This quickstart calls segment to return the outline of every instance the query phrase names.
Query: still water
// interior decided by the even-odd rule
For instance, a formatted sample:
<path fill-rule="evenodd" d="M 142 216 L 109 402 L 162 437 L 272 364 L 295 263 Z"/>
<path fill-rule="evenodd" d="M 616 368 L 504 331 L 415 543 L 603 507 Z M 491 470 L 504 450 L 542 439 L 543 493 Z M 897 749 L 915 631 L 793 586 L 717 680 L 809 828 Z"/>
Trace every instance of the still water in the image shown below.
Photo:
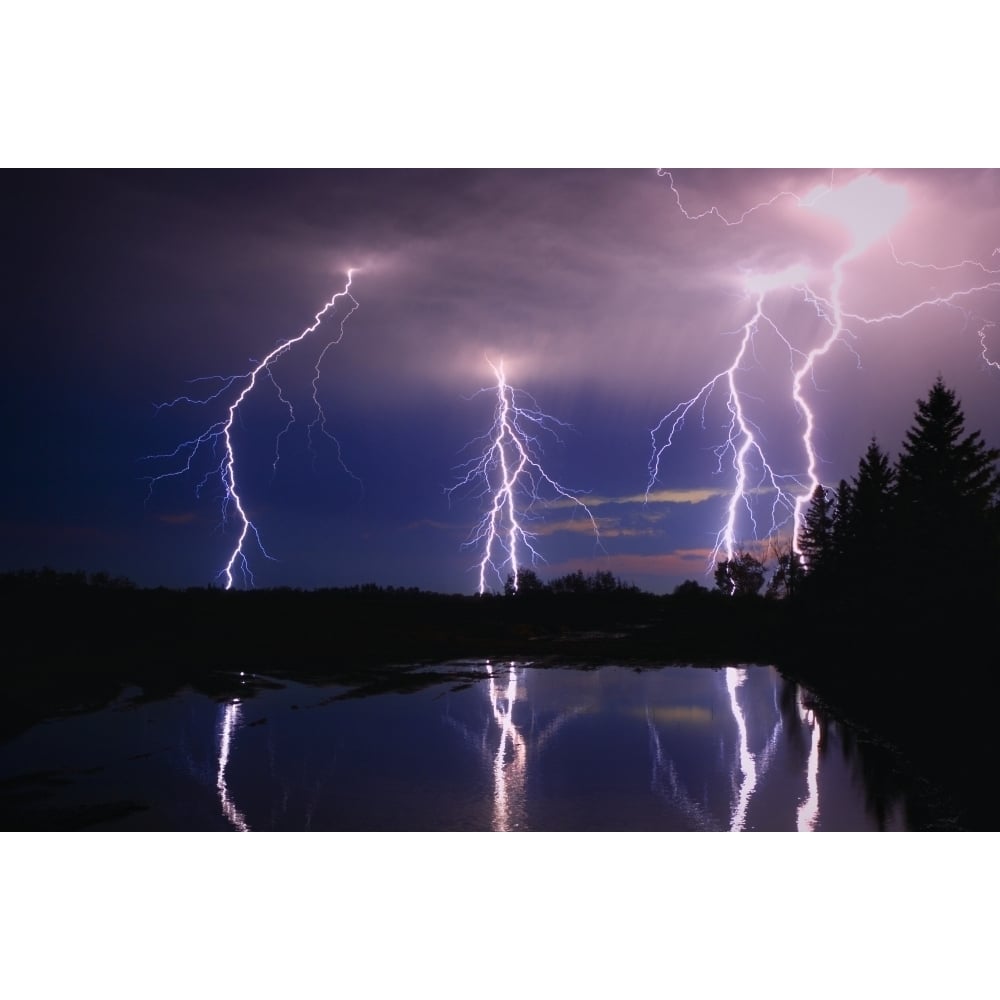
<path fill-rule="evenodd" d="M 0 747 L 0 786 L 9 814 L 20 827 L 142 830 L 495 830 L 801 831 L 903 829 L 906 818 L 884 781 L 872 783 L 870 761 L 864 767 L 851 731 L 817 716 L 806 694 L 769 667 L 543 669 L 520 663 L 474 661 L 434 668 L 461 670 L 467 678 L 412 691 L 353 698 L 345 688 L 289 684 L 220 703 L 190 691 L 162 701 L 144 701 L 135 688 L 103 711 L 44 722 Z"/>

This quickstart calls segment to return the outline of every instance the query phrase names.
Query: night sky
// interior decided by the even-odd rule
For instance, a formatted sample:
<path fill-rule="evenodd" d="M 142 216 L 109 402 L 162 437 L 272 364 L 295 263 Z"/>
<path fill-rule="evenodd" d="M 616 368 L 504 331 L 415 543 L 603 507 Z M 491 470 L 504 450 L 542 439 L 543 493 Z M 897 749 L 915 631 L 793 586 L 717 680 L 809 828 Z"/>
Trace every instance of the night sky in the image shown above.
<path fill-rule="evenodd" d="M 271 557 L 246 549 L 257 586 L 335 587 L 369 582 L 468 593 L 475 591 L 481 547 L 462 547 L 485 509 L 475 490 L 449 491 L 493 421 L 492 362 L 503 361 L 508 380 L 568 427 L 542 439 L 545 471 L 589 503 L 602 533 L 599 547 L 588 522 L 564 504 L 536 509 L 540 576 L 605 569 L 656 593 L 704 576 L 735 480 L 731 453 L 715 456 L 730 420 L 725 383 L 694 407 L 668 452 L 647 500 L 652 427 L 732 363 L 762 287 L 768 287 L 753 347 L 740 360 L 737 383 L 776 474 L 804 481 L 803 418 L 790 401 L 792 364 L 828 336 L 835 263 L 860 239 L 871 244 L 844 264 L 841 291 L 845 331 L 802 386 L 816 417 L 817 476 L 830 485 L 851 474 L 872 435 L 895 457 L 916 406 L 938 374 L 959 393 L 969 428 L 1000 444 L 1000 370 L 983 358 L 1000 359 L 1000 171 L 992 170 L 648 170 L 83 170 L 7 172 L 8 188 L 16 193 L 8 222 L 4 323 L 13 360 L 5 393 L 7 487 L 1 496 L 2 567 L 106 570 L 151 587 L 215 584 L 232 547 L 234 524 L 222 527 L 221 480 L 204 476 L 219 460 L 203 449 L 190 474 L 159 481 L 149 494 L 148 477 L 179 470 L 184 458 L 151 461 L 225 417 L 224 405 L 155 407 L 178 396 L 204 397 L 222 384 L 191 379 L 246 373 L 280 342 L 300 333 L 353 272 L 351 291 L 359 306 L 324 359 L 317 394 L 341 450 L 315 430 L 308 441 L 315 360 L 337 332 L 343 309 L 274 364 L 275 379 L 300 420 L 276 443 L 289 418 L 275 384 L 264 378 L 240 409 L 233 433 L 240 493 Z M 760 539 L 769 535 L 774 494 L 754 470 L 750 497 Z M 863 321 L 976 287 L 983 289 L 878 324 Z M 744 512 L 734 536 L 750 545 L 755 529 Z"/>

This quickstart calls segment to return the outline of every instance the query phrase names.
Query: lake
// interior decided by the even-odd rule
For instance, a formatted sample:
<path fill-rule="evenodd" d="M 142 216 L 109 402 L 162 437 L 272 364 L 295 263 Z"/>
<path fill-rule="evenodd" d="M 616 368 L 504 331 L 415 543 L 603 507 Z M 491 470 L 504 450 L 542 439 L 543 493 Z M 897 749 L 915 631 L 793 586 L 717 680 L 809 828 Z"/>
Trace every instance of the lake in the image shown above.
<path fill-rule="evenodd" d="M 523 662 L 462 661 L 433 667 L 449 676 L 414 691 L 357 697 L 347 689 L 241 677 L 247 694 L 220 702 L 190 690 L 154 702 L 132 687 L 102 711 L 47 720 L 0 745 L 0 793 L 8 829 L 185 830 L 472 831 L 831 831 L 902 830 L 907 824 L 891 758 L 860 741 L 850 729 L 823 717 L 806 693 L 769 666 L 542 668 Z"/>

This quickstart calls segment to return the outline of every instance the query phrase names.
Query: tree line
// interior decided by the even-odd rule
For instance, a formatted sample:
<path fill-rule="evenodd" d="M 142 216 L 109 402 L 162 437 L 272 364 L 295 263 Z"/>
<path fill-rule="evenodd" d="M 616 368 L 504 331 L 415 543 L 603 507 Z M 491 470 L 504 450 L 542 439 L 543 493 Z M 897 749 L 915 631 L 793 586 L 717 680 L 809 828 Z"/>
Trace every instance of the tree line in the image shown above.
<path fill-rule="evenodd" d="M 770 596 L 784 596 L 803 604 L 855 610 L 892 605 L 951 612 L 995 607 L 1000 599 L 1000 474 L 997 467 L 1000 449 L 988 447 L 979 430 L 967 433 L 960 401 L 939 375 L 926 397 L 920 400 L 895 462 L 873 436 L 853 475 L 834 486 L 817 485 L 802 518 L 797 546 L 779 553 L 766 590 Z M 735 596 L 759 594 L 767 577 L 765 561 L 743 551 L 715 566 L 716 589 Z"/>

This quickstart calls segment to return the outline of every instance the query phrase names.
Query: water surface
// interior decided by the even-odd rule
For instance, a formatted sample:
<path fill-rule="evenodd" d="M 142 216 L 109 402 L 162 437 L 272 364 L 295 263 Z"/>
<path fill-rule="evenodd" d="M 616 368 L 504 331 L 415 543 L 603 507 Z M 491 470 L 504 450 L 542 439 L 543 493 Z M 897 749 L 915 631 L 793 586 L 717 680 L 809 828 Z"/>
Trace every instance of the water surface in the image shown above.
<path fill-rule="evenodd" d="M 476 662 L 445 665 L 473 677 L 407 692 L 353 698 L 345 688 L 292 684 L 219 703 L 195 691 L 148 703 L 135 688 L 101 712 L 50 720 L 0 746 L 0 792 L 13 825 L 31 828 L 198 830 L 536 830 L 793 831 L 901 829 L 906 823 L 889 787 L 863 768 L 851 731 L 819 717 L 805 694 L 769 667 L 542 669 L 525 664 Z"/>

